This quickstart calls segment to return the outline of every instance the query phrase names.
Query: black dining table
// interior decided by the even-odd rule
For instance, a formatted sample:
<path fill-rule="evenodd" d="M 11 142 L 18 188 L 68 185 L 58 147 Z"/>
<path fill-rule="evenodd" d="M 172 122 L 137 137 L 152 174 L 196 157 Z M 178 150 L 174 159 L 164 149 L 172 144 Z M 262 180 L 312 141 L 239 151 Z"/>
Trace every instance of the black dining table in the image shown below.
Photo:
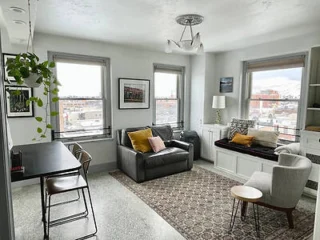
<path fill-rule="evenodd" d="M 56 141 L 51 142 L 40 143 L 25 145 L 21 145 L 13 146 L 12 151 L 17 152 L 21 151 L 22 155 L 22 164 L 25 168 L 24 173 L 11 175 L 11 181 L 14 182 L 30 179 L 36 178 L 40 178 L 41 202 L 44 239 L 48 238 L 47 232 L 46 221 L 46 209 L 45 202 L 44 181 L 46 177 L 52 175 L 60 173 L 64 173 L 80 169 L 81 165 L 80 163 L 62 142 Z"/>

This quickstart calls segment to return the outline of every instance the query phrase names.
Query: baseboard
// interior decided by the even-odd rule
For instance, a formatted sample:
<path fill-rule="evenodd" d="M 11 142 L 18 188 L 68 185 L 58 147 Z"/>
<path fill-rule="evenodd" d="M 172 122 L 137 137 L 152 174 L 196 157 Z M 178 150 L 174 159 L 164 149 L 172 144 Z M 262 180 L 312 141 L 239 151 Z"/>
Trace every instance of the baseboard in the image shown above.
<path fill-rule="evenodd" d="M 96 173 L 105 171 L 109 171 L 116 170 L 117 168 L 117 163 L 115 162 L 109 162 L 111 163 L 107 163 L 92 165 L 90 166 L 89 171 L 91 173 Z M 36 184 L 40 184 L 40 179 L 38 178 L 34 178 L 36 179 L 31 179 L 15 182 L 11 183 L 11 186 L 13 189 Z"/>
<path fill-rule="evenodd" d="M 109 171 L 116 170 L 117 168 L 117 162 L 108 162 L 110 163 L 105 163 L 101 164 L 91 165 L 89 171 L 91 173 L 96 173 L 105 171 Z"/>
<path fill-rule="evenodd" d="M 30 179 L 21 181 L 13 182 L 12 181 L 11 186 L 14 190 L 16 188 L 20 188 L 22 187 L 36 184 L 40 184 L 40 179 L 38 178 L 34 178 L 36 179 Z"/>

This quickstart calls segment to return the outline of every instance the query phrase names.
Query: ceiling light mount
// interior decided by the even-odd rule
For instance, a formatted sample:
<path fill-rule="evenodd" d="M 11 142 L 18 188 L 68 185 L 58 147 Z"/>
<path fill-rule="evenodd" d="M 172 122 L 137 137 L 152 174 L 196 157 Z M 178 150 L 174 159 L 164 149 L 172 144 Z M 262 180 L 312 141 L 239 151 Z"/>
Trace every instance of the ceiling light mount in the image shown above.
<path fill-rule="evenodd" d="M 200 24 L 203 22 L 204 18 L 203 16 L 195 14 L 184 14 L 186 15 L 181 15 L 177 17 L 176 18 L 176 22 L 181 25 L 188 26 L 192 26 Z"/>
<path fill-rule="evenodd" d="M 181 15 L 176 18 L 176 22 L 181 25 L 185 26 L 183 30 L 179 41 L 169 40 L 168 38 L 166 48 L 165 52 L 170 53 L 171 53 L 173 45 L 185 51 L 192 51 L 196 50 L 198 54 L 203 52 L 203 45 L 200 40 L 200 34 L 199 32 L 194 35 L 193 32 L 192 26 L 197 25 L 203 22 L 204 18 L 203 16 L 195 14 L 184 14 L 186 15 Z M 186 38 L 186 39 L 183 38 L 187 29 L 187 26 L 190 32 L 190 38 Z"/>

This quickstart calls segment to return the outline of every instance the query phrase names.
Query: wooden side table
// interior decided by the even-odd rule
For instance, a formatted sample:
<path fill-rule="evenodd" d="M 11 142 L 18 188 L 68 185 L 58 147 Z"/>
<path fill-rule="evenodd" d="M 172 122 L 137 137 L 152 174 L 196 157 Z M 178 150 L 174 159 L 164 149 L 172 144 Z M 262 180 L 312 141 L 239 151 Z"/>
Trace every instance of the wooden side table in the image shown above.
<path fill-rule="evenodd" d="M 260 237 L 260 232 L 259 213 L 258 204 L 254 204 L 257 202 L 261 199 L 263 195 L 261 191 L 252 187 L 246 186 L 241 186 L 243 185 L 239 186 L 235 186 L 231 188 L 231 195 L 234 199 L 233 200 L 232 213 L 230 223 L 230 232 L 232 231 L 240 202 L 245 203 L 243 202 L 250 203 L 250 201 L 253 205 L 253 209 L 255 222 L 255 227 L 257 234 L 258 237 Z M 235 207 L 235 202 L 236 198 L 238 200 L 236 206 L 236 210 Z M 241 220 L 245 219 L 244 218 L 243 219 L 241 215 Z"/>

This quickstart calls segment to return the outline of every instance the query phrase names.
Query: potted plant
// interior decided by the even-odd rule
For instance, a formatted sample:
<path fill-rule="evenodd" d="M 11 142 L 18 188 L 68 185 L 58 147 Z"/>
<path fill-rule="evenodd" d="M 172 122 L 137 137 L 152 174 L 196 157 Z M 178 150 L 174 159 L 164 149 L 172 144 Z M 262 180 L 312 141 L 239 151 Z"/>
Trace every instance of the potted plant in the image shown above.
<path fill-rule="evenodd" d="M 48 130 L 52 129 L 52 125 L 48 121 L 50 116 L 55 116 L 59 113 L 54 111 L 49 112 L 50 95 L 51 93 L 51 101 L 56 102 L 59 100 L 58 95 L 59 90 L 58 86 L 60 85 L 58 81 L 54 75 L 52 70 L 55 66 L 55 63 L 46 61 L 42 62 L 39 62 L 39 58 L 36 54 L 27 52 L 29 53 L 24 53 L 18 54 L 15 58 L 11 58 L 6 61 L 6 69 L 8 73 L 8 76 L 14 77 L 18 85 L 26 85 L 29 87 L 38 87 L 43 86 L 43 95 L 46 100 L 45 104 L 40 97 L 31 97 L 25 101 L 27 105 L 28 105 L 34 102 L 38 108 L 44 108 L 46 115 L 45 117 L 37 116 L 35 118 L 43 127 L 39 126 L 37 129 L 38 137 L 33 138 L 33 140 L 39 140 L 45 138 Z M 18 90 L 10 94 L 16 95 L 20 95 L 22 93 Z"/>

